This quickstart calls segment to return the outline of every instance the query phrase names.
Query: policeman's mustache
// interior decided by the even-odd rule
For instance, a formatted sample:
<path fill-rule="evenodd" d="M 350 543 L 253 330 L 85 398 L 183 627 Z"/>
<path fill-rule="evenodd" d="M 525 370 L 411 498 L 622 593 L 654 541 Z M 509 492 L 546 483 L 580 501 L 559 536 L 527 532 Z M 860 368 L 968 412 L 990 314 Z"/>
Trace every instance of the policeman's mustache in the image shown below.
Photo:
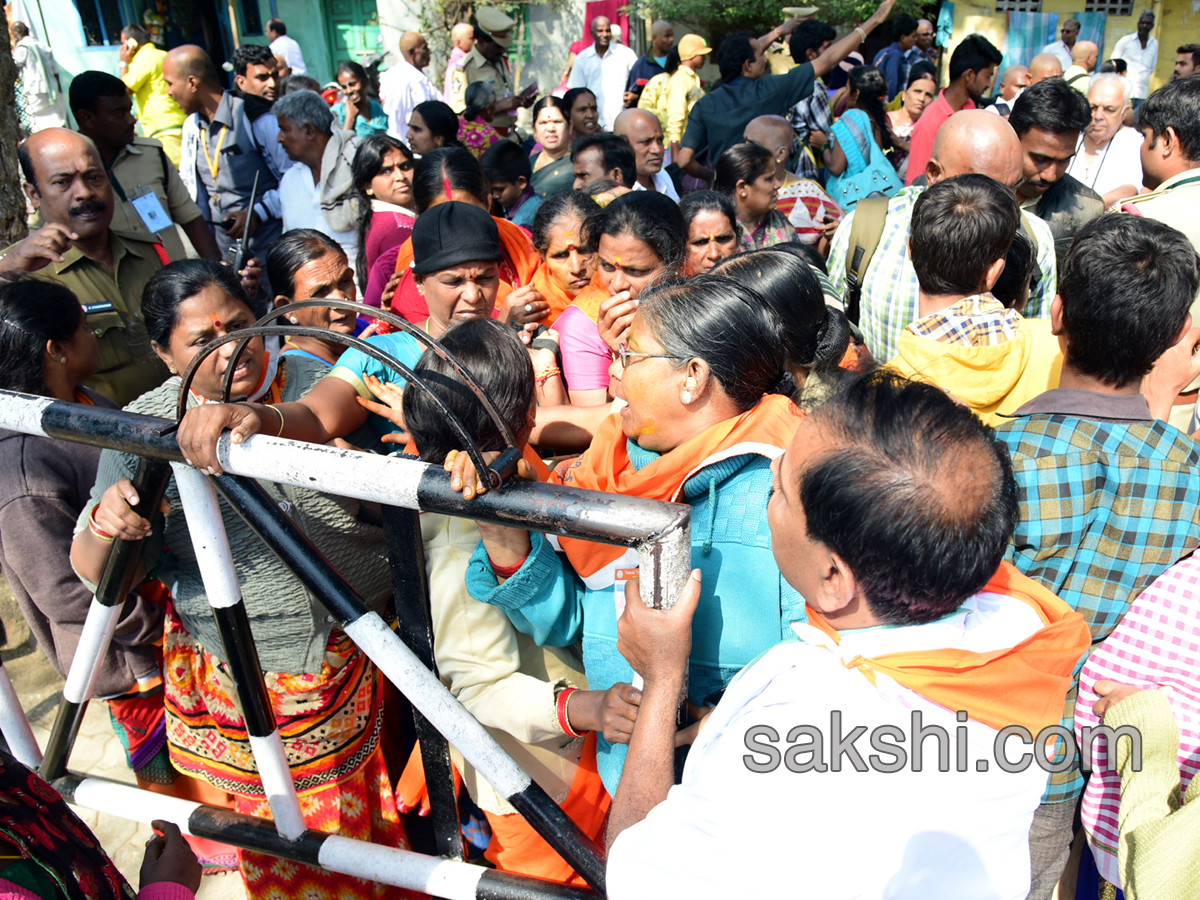
<path fill-rule="evenodd" d="M 107 205 L 101 201 L 97 200 L 90 200 L 69 208 L 69 216 L 75 216 L 84 215 L 92 213 L 101 213 L 107 210 Z"/>

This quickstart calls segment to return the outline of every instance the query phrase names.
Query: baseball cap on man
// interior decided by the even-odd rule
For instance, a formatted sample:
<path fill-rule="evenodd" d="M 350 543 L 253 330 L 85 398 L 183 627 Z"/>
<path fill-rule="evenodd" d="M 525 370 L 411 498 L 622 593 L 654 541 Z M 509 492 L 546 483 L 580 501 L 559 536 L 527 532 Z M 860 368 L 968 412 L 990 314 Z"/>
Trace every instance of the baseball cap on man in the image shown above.
<path fill-rule="evenodd" d="M 513 19 L 501 11 L 492 7 L 484 6 L 478 8 L 476 14 L 476 32 L 483 31 L 487 39 L 505 48 L 510 47 L 513 39 L 511 32 L 516 23 Z M 479 39 L 478 32 L 475 37 Z"/>
<path fill-rule="evenodd" d="M 679 56 L 681 61 L 704 55 L 711 53 L 712 48 L 708 47 L 704 39 L 698 35 L 692 34 L 687 34 L 679 41 L 678 48 Z"/>
<path fill-rule="evenodd" d="M 457 201 L 447 201 L 431 207 L 417 218 L 411 235 L 414 262 L 411 270 L 418 275 L 442 270 L 473 261 L 498 261 L 504 258 L 496 223 L 486 211 L 475 205 Z"/>

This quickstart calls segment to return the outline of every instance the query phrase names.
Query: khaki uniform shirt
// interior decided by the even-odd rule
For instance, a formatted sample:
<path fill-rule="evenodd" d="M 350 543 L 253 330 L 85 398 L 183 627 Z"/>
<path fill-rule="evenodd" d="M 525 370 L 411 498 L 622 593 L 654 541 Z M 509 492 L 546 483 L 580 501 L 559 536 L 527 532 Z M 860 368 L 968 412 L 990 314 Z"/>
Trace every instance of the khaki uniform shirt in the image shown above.
<path fill-rule="evenodd" d="M 123 406 L 144 393 L 162 384 L 169 373 L 150 347 L 148 334 L 142 321 L 140 302 L 145 284 L 163 265 L 154 247 L 155 239 L 151 234 L 109 231 L 114 263 L 112 272 L 74 247 L 65 253 L 63 262 L 50 264 L 33 273 L 32 277 L 60 283 L 76 294 L 87 315 L 87 326 L 96 336 L 98 344 L 98 372 L 84 384 Z"/>
<path fill-rule="evenodd" d="M 1196 215 L 1200 207 L 1200 167 L 1183 172 L 1163 182 L 1156 191 L 1119 201 L 1113 205 L 1121 210 L 1158 220 L 1182 232 L 1200 254 L 1200 216 Z M 1200 292 L 1192 303 L 1191 313 L 1194 324 L 1200 324 Z M 1186 390 L 1194 390 L 1200 387 L 1200 377 L 1191 383 Z"/>
<path fill-rule="evenodd" d="M 502 58 L 494 63 L 488 60 L 474 47 L 458 65 L 451 68 L 450 73 L 451 93 L 446 96 L 446 101 L 459 115 L 466 109 L 465 92 L 470 83 L 479 81 L 494 83 L 495 95 L 498 100 L 514 94 L 510 72 L 506 60 Z M 496 129 L 511 127 L 517 122 L 514 116 L 506 113 L 495 115 L 492 124 Z"/>
<path fill-rule="evenodd" d="M 148 190 L 156 196 L 163 209 L 175 224 L 183 225 L 201 217 L 201 210 L 189 195 L 176 167 L 164 154 L 159 140 L 136 137 L 133 142 L 120 150 L 109 171 L 114 191 L 114 216 L 110 227 L 115 231 L 139 233 L 146 237 L 151 235 L 133 204 L 134 198 Z M 186 259 L 185 249 L 177 229 L 167 228 L 157 233 L 171 261 Z"/>

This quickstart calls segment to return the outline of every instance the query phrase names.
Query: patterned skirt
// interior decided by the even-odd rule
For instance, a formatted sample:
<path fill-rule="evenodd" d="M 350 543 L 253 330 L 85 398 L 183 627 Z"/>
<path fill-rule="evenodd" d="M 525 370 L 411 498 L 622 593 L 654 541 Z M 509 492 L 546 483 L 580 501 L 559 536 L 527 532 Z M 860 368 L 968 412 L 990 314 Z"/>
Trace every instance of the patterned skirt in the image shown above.
<path fill-rule="evenodd" d="M 306 824 L 312 829 L 397 848 L 409 849 L 378 742 L 383 714 L 381 679 L 374 666 L 344 633 L 336 629 L 330 635 L 321 672 L 310 675 L 265 673 L 267 688 Z M 172 608 L 167 609 L 164 651 L 168 742 L 172 764 L 178 769 L 235 795 L 236 812 L 270 819 L 269 807 L 255 766 L 228 666 L 215 660 L 185 629 Z M 239 849 L 239 860 L 249 898 L 370 898 L 423 896 Z"/>

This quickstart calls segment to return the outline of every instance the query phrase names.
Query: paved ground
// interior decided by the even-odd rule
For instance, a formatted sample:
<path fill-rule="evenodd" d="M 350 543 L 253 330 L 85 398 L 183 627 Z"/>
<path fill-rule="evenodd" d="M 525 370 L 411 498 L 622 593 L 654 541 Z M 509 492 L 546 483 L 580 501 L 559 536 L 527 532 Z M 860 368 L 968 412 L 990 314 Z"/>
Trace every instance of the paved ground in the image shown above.
<path fill-rule="evenodd" d="M 0 657 L 21 699 L 39 744 L 44 747 L 54 721 L 63 683 L 38 648 L 13 599 L 6 582 L 0 575 L 0 616 L 8 633 L 8 642 L 0 651 Z M 106 709 L 102 703 L 92 703 L 89 707 L 69 761 L 69 768 L 74 772 L 91 774 L 132 784 L 135 779 L 126 764 L 124 751 L 111 726 Z M 153 835 L 150 826 L 76 807 L 83 821 L 92 829 L 124 875 L 136 889 L 145 842 Z M 241 877 L 235 873 L 204 877 L 197 900 L 246 900 Z"/>

